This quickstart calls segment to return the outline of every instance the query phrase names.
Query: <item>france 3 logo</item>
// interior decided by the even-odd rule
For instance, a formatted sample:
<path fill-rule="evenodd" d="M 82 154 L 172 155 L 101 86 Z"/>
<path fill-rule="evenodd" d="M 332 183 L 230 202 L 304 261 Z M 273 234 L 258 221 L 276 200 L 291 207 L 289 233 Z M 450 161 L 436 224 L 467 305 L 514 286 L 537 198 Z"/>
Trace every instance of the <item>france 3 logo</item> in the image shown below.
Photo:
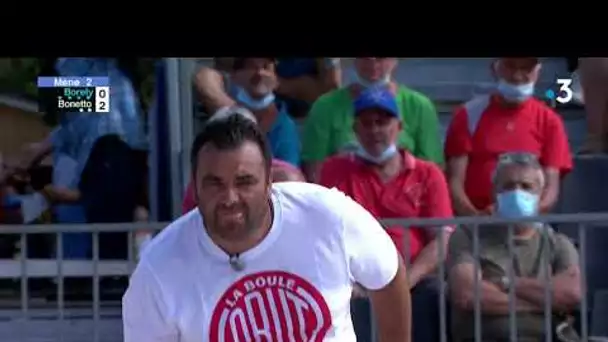
<path fill-rule="evenodd" d="M 555 101 L 560 104 L 566 104 L 572 101 L 574 96 L 574 93 L 571 87 L 572 86 L 573 80 L 569 78 L 560 78 L 556 80 L 556 85 L 555 89 L 551 88 L 545 91 L 545 97 L 551 101 Z"/>

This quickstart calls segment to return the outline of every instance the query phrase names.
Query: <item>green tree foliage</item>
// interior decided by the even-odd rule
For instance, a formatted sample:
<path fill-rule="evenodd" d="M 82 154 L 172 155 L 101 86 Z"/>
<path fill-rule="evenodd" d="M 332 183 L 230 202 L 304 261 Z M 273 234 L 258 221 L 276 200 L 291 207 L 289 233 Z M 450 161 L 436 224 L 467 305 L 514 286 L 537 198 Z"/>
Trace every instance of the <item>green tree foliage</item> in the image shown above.
<path fill-rule="evenodd" d="M 38 94 L 36 80 L 39 75 L 41 67 L 40 62 L 38 58 L 0 58 L 0 92 L 13 94 L 36 100 Z"/>

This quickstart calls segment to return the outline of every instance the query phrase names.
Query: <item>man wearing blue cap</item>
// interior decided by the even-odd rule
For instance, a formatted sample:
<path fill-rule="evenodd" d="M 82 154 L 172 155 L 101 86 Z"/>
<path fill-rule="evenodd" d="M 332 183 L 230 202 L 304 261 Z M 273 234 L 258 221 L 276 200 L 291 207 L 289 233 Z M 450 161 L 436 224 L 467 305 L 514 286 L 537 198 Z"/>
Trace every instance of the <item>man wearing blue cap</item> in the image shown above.
<path fill-rule="evenodd" d="M 352 153 L 338 155 L 330 158 L 322 166 L 318 183 L 328 187 L 335 187 L 348 195 L 379 219 L 418 218 L 452 218 L 451 202 L 446 181 L 441 170 L 435 163 L 416 158 L 407 150 L 397 147 L 397 140 L 403 125 L 395 97 L 390 91 L 384 88 L 373 88 L 365 90 L 354 102 L 355 116 L 353 127 L 357 142 Z M 437 282 L 435 272 L 441 260 L 439 250 L 440 243 L 445 247 L 453 227 L 411 227 L 391 226 L 385 228 L 409 266 L 409 284 L 412 296 L 413 324 L 413 341 L 428 342 L 438 341 L 439 330 L 435 322 L 439 322 Z M 365 321 L 361 316 L 370 309 L 364 308 L 354 312 L 356 329 L 360 341 L 366 341 L 369 335 L 364 324 L 356 324 Z M 353 307 L 369 305 L 365 300 L 359 298 Z"/>

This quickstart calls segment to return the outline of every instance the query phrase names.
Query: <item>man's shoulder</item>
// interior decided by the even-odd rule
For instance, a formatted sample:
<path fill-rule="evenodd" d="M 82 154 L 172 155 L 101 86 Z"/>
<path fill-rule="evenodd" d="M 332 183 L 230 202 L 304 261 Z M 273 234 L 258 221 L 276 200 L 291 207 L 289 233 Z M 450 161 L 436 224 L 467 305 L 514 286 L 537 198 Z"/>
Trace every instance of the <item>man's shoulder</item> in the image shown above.
<path fill-rule="evenodd" d="M 415 159 L 414 160 L 414 169 L 417 170 L 421 171 L 429 175 L 430 176 L 434 176 L 439 175 L 443 176 L 443 172 L 441 168 L 435 162 L 419 158 L 412 155 L 410 156 Z"/>
<path fill-rule="evenodd" d="M 303 182 L 282 182 L 278 183 L 274 183 L 272 187 L 282 203 L 282 207 L 290 208 L 290 210 L 297 210 L 310 216 L 323 217 L 329 219 L 339 219 L 343 209 L 347 202 L 352 200 L 342 192 L 334 188 L 330 189 L 318 184 Z"/>
<path fill-rule="evenodd" d="M 352 171 L 359 164 L 356 159 L 353 153 L 342 153 L 344 154 L 339 154 L 331 156 L 323 161 L 323 167 L 328 168 L 335 171 L 340 173 Z"/>
<path fill-rule="evenodd" d="M 419 107 L 434 108 L 434 105 L 431 99 L 426 95 L 420 92 L 410 88 L 403 85 L 398 85 L 397 96 L 403 97 L 404 101 L 398 102 L 400 106 L 406 105 L 411 106 L 411 105 Z"/>
<path fill-rule="evenodd" d="M 534 98 L 530 100 L 530 109 L 538 115 L 542 117 L 544 122 L 550 122 L 561 121 L 563 120 L 560 114 L 559 115 L 556 111 L 543 101 L 538 99 Z"/>
<path fill-rule="evenodd" d="M 314 102 L 310 111 L 314 111 L 320 109 L 324 109 L 328 107 L 336 107 L 343 106 L 349 103 L 350 95 L 348 87 L 343 87 L 336 89 L 332 90 L 322 95 Z"/>
<path fill-rule="evenodd" d="M 181 259 L 180 255 L 186 253 L 188 249 L 187 245 L 198 240 L 195 237 L 196 229 L 203 229 L 200 215 L 197 208 L 195 208 L 180 217 L 174 221 L 157 234 L 141 254 L 141 260 L 146 262 L 153 268 L 160 268 L 169 260 Z"/>
<path fill-rule="evenodd" d="M 572 239 L 568 236 L 562 233 L 558 232 L 551 228 L 551 232 L 553 236 L 553 240 L 556 245 L 557 248 L 560 249 L 567 248 L 571 248 L 576 249 L 576 247 Z"/>

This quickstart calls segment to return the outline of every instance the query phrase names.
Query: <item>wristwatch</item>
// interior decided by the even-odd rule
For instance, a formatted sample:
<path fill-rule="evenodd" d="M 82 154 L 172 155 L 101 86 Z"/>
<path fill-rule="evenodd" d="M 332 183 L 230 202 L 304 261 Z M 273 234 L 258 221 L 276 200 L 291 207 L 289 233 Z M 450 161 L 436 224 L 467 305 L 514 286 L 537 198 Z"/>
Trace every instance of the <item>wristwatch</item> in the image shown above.
<path fill-rule="evenodd" d="M 509 291 L 511 284 L 509 277 L 505 276 L 503 276 L 499 279 L 498 284 L 502 291 L 507 292 Z"/>

